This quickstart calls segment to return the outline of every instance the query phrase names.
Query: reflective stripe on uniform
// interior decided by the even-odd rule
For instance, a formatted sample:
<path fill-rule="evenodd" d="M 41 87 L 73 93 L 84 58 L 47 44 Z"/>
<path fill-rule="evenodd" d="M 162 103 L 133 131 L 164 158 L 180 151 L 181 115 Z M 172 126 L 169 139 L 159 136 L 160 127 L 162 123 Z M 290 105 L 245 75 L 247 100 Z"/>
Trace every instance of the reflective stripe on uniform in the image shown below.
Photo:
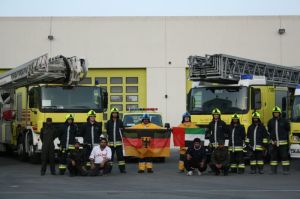
<path fill-rule="evenodd" d="M 243 151 L 243 147 L 241 146 L 236 146 L 234 147 L 230 146 L 229 149 L 229 151 L 239 151 Z M 234 149 L 235 150 L 233 150 L 233 149 Z"/>
<path fill-rule="evenodd" d="M 278 161 L 271 161 L 270 164 L 271 166 L 275 166 L 278 165 Z"/>
<path fill-rule="evenodd" d="M 255 160 L 254 161 L 250 161 L 250 165 L 256 165 L 257 164 Z"/>
<path fill-rule="evenodd" d="M 118 161 L 118 165 L 125 165 L 125 161 Z"/>
<path fill-rule="evenodd" d="M 91 166 L 91 164 L 92 163 L 88 162 L 87 161 L 86 166 Z"/>
<path fill-rule="evenodd" d="M 259 145 L 256 145 L 255 150 L 262 151 L 263 149 L 263 147 Z"/>
<path fill-rule="evenodd" d="M 288 141 L 286 140 L 279 140 L 279 145 L 287 145 L 288 143 Z"/>
<path fill-rule="evenodd" d="M 75 148 L 75 146 L 71 145 L 69 145 L 68 149 L 70 150 L 74 150 Z"/>
<path fill-rule="evenodd" d="M 281 162 L 283 166 L 287 166 L 290 165 L 290 161 L 283 161 Z"/>
<path fill-rule="evenodd" d="M 264 161 L 257 161 L 257 165 L 264 165 Z"/>
<path fill-rule="evenodd" d="M 245 164 L 240 164 L 239 163 L 238 168 L 245 168 Z"/>
<path fill-rule="evenodd" d="M 59 169 L 66 169 L 67 168 L 66 165 L 60 164 L 59 167 Z"/>
<path fill-rule="evenodd" d="M 246 138 L 245 141 L 245 143 L 249 143 L 250 142 L 249 138 Z"/>
<path fill-rule="evenodd" d="M 230 168 L 237 168 L 237 165 L 236 164 L 232 164 L 231 163 Z"/>
<path fill-rule="evenodd" d="M 263 143 L 266 144 L 268 143 L 268 139 L 267 138 L 263 138 Z"/>

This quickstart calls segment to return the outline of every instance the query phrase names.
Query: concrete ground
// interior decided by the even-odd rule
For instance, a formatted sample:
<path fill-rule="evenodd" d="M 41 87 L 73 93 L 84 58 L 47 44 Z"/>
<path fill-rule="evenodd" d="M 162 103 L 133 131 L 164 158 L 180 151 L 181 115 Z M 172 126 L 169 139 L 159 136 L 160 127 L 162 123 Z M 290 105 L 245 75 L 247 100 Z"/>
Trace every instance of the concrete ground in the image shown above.
<path fill-rule="evenodd" d="M 265 166 L 265 175 L 250 175 L 248 166 L 244 175 L 215 176 L 207 172 L 201 176 L 187 176 L 184 174 L 177 173 L 177 160 L 178 156 L 177 151 L 173 151 L 171 157 L 167 159 L 166 163 L 154 164 L 154 174 L 137 174 L 137 164 L 127 164 L 127 174 L 120 174 L 116 167 L 110 176 L 88 177 L 74 177 L 72 178 L 67 175 L 63 176 L 51 176 L 48 172 L 46 176 L 40 176 L 40 165 L 36 165 L 19 161 L 11 157 L 0 157 L 0 199 L 12 199 L 17 198 L 36 199 L 61 198 L 65 199 L 74 198 L 99 198 L 103 199 L 110 198 L 126 198 L 130 199 L 141 198 L 160 198 L 164 199 L 191 198 L 261 198 L 265 199 L 272 198 L 300 198 L 300 160 L 293 160 L 292 165 L 291 174 L 286 176 L 282 175 L 281 171 L 276 175 L 269 175 L 269 166 Z"/>

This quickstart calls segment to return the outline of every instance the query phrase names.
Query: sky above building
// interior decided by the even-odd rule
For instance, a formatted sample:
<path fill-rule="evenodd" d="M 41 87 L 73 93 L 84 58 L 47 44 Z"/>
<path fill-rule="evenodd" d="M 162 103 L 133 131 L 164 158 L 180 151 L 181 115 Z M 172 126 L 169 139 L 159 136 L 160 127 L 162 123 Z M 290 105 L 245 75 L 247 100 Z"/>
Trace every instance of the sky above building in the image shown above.
<path fill-rule="evenodd" d="M 300 15 L 300 0 L 0 0 L 0 16 L 245 16 L 268 15 Z"/>

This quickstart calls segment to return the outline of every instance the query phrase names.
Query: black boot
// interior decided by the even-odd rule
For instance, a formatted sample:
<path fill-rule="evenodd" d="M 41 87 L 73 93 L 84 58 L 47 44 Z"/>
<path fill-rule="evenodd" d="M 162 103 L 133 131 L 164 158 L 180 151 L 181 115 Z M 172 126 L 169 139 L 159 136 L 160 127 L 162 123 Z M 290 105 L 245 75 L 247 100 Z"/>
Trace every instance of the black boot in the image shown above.
<path fill-rule="evenodd" d="M 230 172 L 233 173 L 237 173 L 237 168 L 231 168 Z"/>
<path fill-rule="evenodd" d="M 243 168 L 239 168 L 237 173 L 239 174 L 243 174 L 244 173 L 244 169 Z"/>
<path fill-rule="evenodd" d="M 285 175 L 289 175 L 289 170 L 290 170 L 289 166 L 283 166 L 283 174 Z"/>
<path fill-rule="evenodd" d="M 260 174 L 264 174 L 263 166 L 261 165 L 259 166 L 258 167 L 258 173 Z"/>
<path fill-rule="evenodd" d="M 277 166 L 270 166 L 271 168 L 271 174 L 277 174 Z"/>
<path fill-rule="evenodd" d="M 251 171 L 250 174 L 256 174 L 256 166 L 252 165 L 251 167 Z"/>

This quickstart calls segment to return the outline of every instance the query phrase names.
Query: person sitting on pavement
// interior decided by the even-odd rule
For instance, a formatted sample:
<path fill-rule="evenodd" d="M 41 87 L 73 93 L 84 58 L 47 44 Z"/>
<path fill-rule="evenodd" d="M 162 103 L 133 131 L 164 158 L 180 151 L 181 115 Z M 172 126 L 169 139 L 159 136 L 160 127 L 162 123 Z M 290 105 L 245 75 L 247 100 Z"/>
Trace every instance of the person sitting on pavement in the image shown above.
<path fill-rule="evenodd" d="M 80 148 L 80 143 L 77 141 L 75 141 L 75 146 L 74 144 L 75 149 L 71 151 L 68 157 L 68 168 L 70 176 L 71 177 L 78 175 L 85 176 L 87 175 L 87 171 L 84 166 L 85 158 L 84 153 Z"/>
<path fill-rule="evenodd" d="M 220 140 L 218 144 L 219 144 L 217 148 L 214 149 L 211 156 L 211 161 L 210 166 L 215 175 L 220 175 L 222 171 L 223 173 L 223 175 L 227 177 L 230 165 L 230 155 L 228 150 L 227 147 L 224 146 L 224 140 Z"/>
<path fill-rule="evenodd" d="M 185 165 L 185 169 L 188 171 L 187 174 L 189 176 L 193 175 L 193 171 L 196 169 L 198 169 L 198 175 L 202 175 L 202 174 L 206 169 L 206 154 L 205 149 L 202 145 L 201 147 L 201 141 L 199 138 L 195 138 L 193 141 L 193 146 L 189 148 L 188 149 L 186 154 Z"/>
<path fill-rule="evenodd" d="M 96 176 L 105 174 L 109 172 L 109 161 L 111 160 L 112 154 L 111 148 L 107 146 L 107 139 L 105 138 L 101 138 L 100 143 L 100 145 L 95 146 L 92 151 L 89 158 L 90 158 L 91 164 L 90 176 Z"/>

